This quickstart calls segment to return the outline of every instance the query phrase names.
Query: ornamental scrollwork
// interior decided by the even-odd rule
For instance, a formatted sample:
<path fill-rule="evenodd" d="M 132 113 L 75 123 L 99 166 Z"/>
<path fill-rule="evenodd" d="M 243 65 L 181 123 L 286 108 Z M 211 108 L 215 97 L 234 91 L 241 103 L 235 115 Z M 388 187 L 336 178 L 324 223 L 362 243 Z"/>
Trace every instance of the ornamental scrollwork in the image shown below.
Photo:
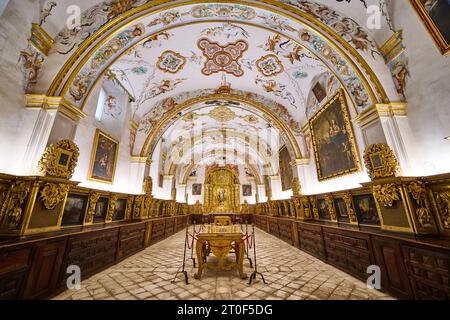
<path fill-rule="evenodd" d="M 292 180 L 292 189 L 294 198 L 296 196 L 302 195 L 301 194 L 301 185 L 299 179 L 296 177 L 295 176 Z"/>
<path fill-rule="evenodd" d="M 63 140 L 51 145 L 46 149 L 39 162 L 39 168 L 41 172 L 45 175 L 66 179 L 70 179 L 73 175 L 78 161 L 79 153 L 79 148 L 73 141 L 69 140 Z"/>
<path fill-rule="evenodd" d="M 314 219 L 318 220 L 320 219 L 316 199 L 312 197 L 310 200 L 311 205 L 313 213 Z"/>
<path fill-rule="evenodd" d="M 100 195 L 98 192 L 94 192 L 89 195 L 89 202 L 88 209 L 86 215 L 85 222 L 88 224 L 92 223 L 94 218 L 96 207 L 98 201 L 100 197 Z"/>
<path fill-rule="evenodd" d="M 334 207 L 334 201 L 333 196 L 329 195 L 328 194 L 325 198 L 326 201 L 328 205 L 328 209 L 331 220 L 336 221 L 337 219 L 336 213 Z"/>
<path fill-rule="evenodd" d="M 450 229 L 450 191 L 444 191 L 446 192 L 441 192 L 437 194 L 436 195 L 436 200 L 439 211 L 440 218 L 442 222 L 443 227 L 448 230 Z"/>
<path fill-rule="evenodd" d="M 109 200 L 109 204 L 107 213 L 106 217 L 106 221 L 112 221 L 115 212 L 116 204 L 117 203 L 119 196 L 116 194 L 112 194 Z"/>
<path fill-rule="evenodd" d="M 399 201 L 400 200 L 400 196 L 399 189 L 396 184 L 385 184 L 387 185 L 383 185 L 375 186 L 373 188 L 373 195 L 377 202 L 385 207 L 391 207 L 393 206 L 395 201 Z"/>
<path fill-rule="evenodd" d="M 422 228 L 432 227 L 432 218 L 429 210 L 427 204 L 426 187 L 420 182 L 413 182 L 408 185 L 408 189 L 417 206 L 415 213 L 417 217 L 419 223 Z"/>
<path fill-rule="evenodd" d="M 146 177 L 144 181 L 144 183 L 143 190 L 145 195 L 150 196 L 152 195 L 153 186 L 153 182 L 151 177 Z"/>
<path fill-rule="evenodd" d="M 311 218 L 310 202 L 309 201 L 308 197 L 304 197 L 302 200 L 302 205 L 304 210 L 304 214 L 305 218 Z"/>
<path fill-rule="evenodd" d="M 1 226 L 5 226 L 13 231 L 19 227 L 22 218 L 23 212 L 22 207 L 29 194 L 31 190 L 31 186 L 29 182 L 17 182 L 12 184 L 7 193 L 3 204 L 1 208 L 0 214 L 0 218 Z"/>
<path fill-rule="evenodd" d="M 45 208 L 49 210 L 53 210 L 56 206 L 64 200 L 70 188 L 69 185 L 65 184 L 46 183 L 42 189 L 40 193 L 40 198 Z"/>
<path fill-rule="evenodd" d="M 364 159 L 367 170 L 369 175 L 372 180 L 383 178 L 395 177 L 399 170 L 399 164 L 397 159 L 394 153 L 387 145 L 383 144 L 376 144 L 368 146 L 364 153 Z"/>
<path fill-rule="evenodd" d="M 134 207 L 133 218 L 140 218 L 141 214 L 141 210 L 142 204 L 144 200 L 144 196 L 136 196 L 135 199 L 134 203 Z"/>
<path fill-rule="evenodd" d="M 133 204 L 134 198 L 133 196 L 129 196 L 127 199 L 126 206 L 125 216 L 125 220 L 129 220 L 131 217 L 132 212 L 133 208 Z"/>
<path fill-rule="evenodd" d="M 349 216 L 350 222 L 355 223 L 357 222 L 357 218 L 353 205 L 352 196 L 350 193 L 346 193 L 343 195 L 343 199 L 346 205 L 347 211 L 347 215 Z"/>

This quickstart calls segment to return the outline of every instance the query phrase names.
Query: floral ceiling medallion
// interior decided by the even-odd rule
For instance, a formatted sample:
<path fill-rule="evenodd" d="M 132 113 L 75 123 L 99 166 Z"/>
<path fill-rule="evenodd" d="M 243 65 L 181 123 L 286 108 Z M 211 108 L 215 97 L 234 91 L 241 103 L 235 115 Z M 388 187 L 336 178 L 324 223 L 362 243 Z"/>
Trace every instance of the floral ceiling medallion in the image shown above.
<path fill-rule="evenodd" d="M 257 60 L 256 65 L 260 73 L 267 77 L 274 76 L 278 75 L 284 71 L 284 68 L 282 63 L 278 58 L 278 57 L 272 54 L 271 54 L 264 56 Z"/>
<path fill-rule="evenodd" d="M 228 122 L 236 118 L 237 117 L 236 113 L 227 107 L 222 105 L 210 111 L 208 115 L 211 118 L 219 122 Z"/>
<path fill-rule="evenodd" d="M 202 70 L 202 73 L 207 76 L 221 72 L 225 72 L 238 77 L 244 76 L 244 72 L 238 60 L 239 60 L 248 49 L 248 45 L 246 41 L 240 40 L 223 46 L 206 38 L 203 38 L 198 41 L 198 47 L 202 50 L 203 54 L 206 58 L 206 61 Z"/>
<path fill-rule="evenodd" d="M 187 61 L 185 57 L 184 57 L 180 54 L 170 50 L 163 52 L 161 56 L 159 58 L 157 64 L 158 69 L 168 73 L 172 73 L 174 74 L 178 72 L 183 68 Z"/>

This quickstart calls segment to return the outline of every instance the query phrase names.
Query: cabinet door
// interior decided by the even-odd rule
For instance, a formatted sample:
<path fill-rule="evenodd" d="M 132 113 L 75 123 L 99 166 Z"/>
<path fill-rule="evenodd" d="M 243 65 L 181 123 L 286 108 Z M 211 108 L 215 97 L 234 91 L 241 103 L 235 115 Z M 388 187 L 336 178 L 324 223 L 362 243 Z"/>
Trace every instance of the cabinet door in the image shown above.
<path fill-rule="evenodd" d="M 375 256 L 376 264 L 380 267 L 382 275 L 381 281 L 383 289 L 398 297 L 410 299 L 414 298 L 408 278 L 400 243 L 399 241 L 383 238 L 373 237 L 372 242 Z"/>
<path fill-rule="evenodd" d="M 64 254 L 66 244 L 66 240 L 57 240 L 59 241 L 48 242 L 37 245 L 34 249 L 31 268 L 29 274 L 26 284 L 24 296 L 25 299 L 37 299 L 50 296 L 55 290 Z"/>

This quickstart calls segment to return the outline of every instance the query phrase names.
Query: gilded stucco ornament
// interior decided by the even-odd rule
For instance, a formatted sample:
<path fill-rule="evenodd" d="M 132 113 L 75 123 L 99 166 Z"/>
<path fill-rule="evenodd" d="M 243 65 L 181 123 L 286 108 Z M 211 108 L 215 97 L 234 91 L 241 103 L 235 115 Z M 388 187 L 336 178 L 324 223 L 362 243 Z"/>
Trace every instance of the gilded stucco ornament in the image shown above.
<path fill-rule="evenodd" d="M 94 192 L 89 195 L 89 202 L 88 209 L 86 214 L 85 223 L 88 224 L 92 223 L 94 218 L 96 207 L 98 201 L 100 197 L 100 195 L 98 192 Z"/>
<path fill-rule="evenodd" d="M 46 149 L 39 162 L 39 168 L 42 174 L 50 176 L 67 179 L 69 179 L 72 177 L 78 161 L 79 153 L 79 149 L 77 145 L 72 141 L 68 140 L 63 140 L 51 145 Z"/>
<path fill-rule="evenodd" d="M 295 176 L 292 180 L 292 187 L 293 195 L 294 197 L 302 195 L 301 194 L 301 187 L 299 179 L 296 177 Z"/>
<path fill-rule="evenodd" d="M 372 180 L 383 178 L 395 177 L 399 170 L 399 164 L 396 157 L 394 153 L 387 145 L 383 144 L 372 144 L 365 150 L 364 157 L 365 164 L 369 175 Z"/>
<path fill-rule="evenodd" d="M 129 220 L 131 217 L 132 212 L 133 208 L 133 204 L 134 198 L 133 196 L 129 196 L 127 199 L 126 206 L 125 216 L 125 220 Z"/>
<path fill-rule="evenodd" d="M 107 210 L 106 221 L 108 222 L 113 220 L 113 217 L 115 212 L 116 204 L 118 200 L 119 196 L 116 194 L 112 194 L 109 200 L 108 212 Z"/>
<path fill-rule="evenodd" d="M 310 203 L 311 205 L 314 218 L 314 219 L 318 220 L 320 219 L 319 214 L 319 213 L 316 200 L 314 197 L 311 197 L 310 199 Z"/>
<path fill-rule="evenodd" d="M 337 219 L 336 213 L 334 207 L 334 200 L 332 195 L 327 195 L 325 199 L 328 205 L 328 208 L 331 220 L 336 221 Z"/>
<path fill-rule="evenodd" d="M 140 218 L 141 214 L 141 210 L 142 204 L 144 200 L 145 197 L 143 196 L 136 196 L 135 199 L 134 203 L 134 207 L 133 218 Z"/>
<path fill-rule="evenodd" d="M 432 219 L 429 208 L 428 209 L 426 190 L 425 186 L 420 182 L 413 182 L 408 185 L 408 189 L 417 206 L 417 208 L 415 212 L 419 223 L 422 228 L 432 227 Z"/>
<path fill-rule="evenodd" d="M 151 177 L 146 177 L 144 181 L 144 183 L 143 190 L 145 195 L 150 196 L 152 195 L 153 185 L 153 181 Z"/>
<path fill-rule="evenodd" d="M 393 206 L 395 201 L 399 201 L 400 199 L 400 195 L 398 186 L 395 184 L 385 184 L 387 185 L 382 185 L 374 186 L 373 189 L 373 194 L 377 202 L 384 206 L 385 207 L 391 207 Z"/>
<path fill-rule="evenodd" d="M 302 200 L 303 210 L 304 208 L 304 214 L 305 218 L 311 218 L 311 214 L 310 203 L 308 197 L 304 197 Z"/>
<path fill-rule="evenodd" d="M 10 228 L 8 229 L 14 230 L 19 227 L 23 212 L 22 211 L 22 207 L 29 194 L 31 190 L 31 186 L 29 182 L 17 182 L 12 184 L 6 196 L 2 207 L 0 213 L 0 226 Z"/>
<path fill-rule="evenodd" d="M 40 198 L 46 209 L 51 210 L 53 209 L 66 198 L 68 192 L 70 188 L 68 184 L 62 184 L 46 183 L 42 190 L 41 189 Z"/>
<path fill-rule="evenodd" d="M 347 211 L 347 215 L 349 216 L 350 222 L 356 223 L 357 221 L 357 217 L 355 213 L 355 211 L 353 207 L 352 196 L 350 193 L 346 193 L 343 195 L 343 199 L 346 205 Z"/>
<path fill-rule="evenodd" d="M 436 195 L 436 199 L 437 205 L 439 209 L 440 217 L 442 224 L 445 229 L 450 230 L 450 191 L 443 191 L 445 192 L 441 192 Z"/>

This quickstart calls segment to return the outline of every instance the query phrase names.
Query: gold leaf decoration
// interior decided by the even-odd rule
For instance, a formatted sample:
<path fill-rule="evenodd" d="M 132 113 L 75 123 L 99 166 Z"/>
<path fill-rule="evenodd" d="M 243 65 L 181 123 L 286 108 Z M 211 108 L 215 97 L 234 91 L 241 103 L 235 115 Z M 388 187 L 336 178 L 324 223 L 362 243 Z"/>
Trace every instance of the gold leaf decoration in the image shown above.
<path fill-rule="evenodd" d="M 413 182 L 408 185 L 408 190 L 415 201 L 418 208 L 416 210 L 416 215 L 419 223 L 422 228 L 427 228 L 432 226 L 431 221 L 432 223 L 432 218 L 427 203 L 426 189 L 423 183 L 419 182 Z"/>
<path fill-rule="evenodd" d="M 328 205 L 328 208 L 331 220 L 336 221 L 337 219 L 336 213 L 334 209 L 334 203 L 333 196 L 329 195 L 325 197 L 325 199 Z"/>
<path fill-rule="evenodd" d="M 294 177 L 292 181 L 292 186 L 293 196 L 295 197 L 300 195 L 301 193 L 301 186 L 298 178 L 296 177 Z"/>
<path fill-rule="evenodd" d="M 73 141 L 69 140 L 63 140 L 51 145 L 46 149 L 39 162 L 39 168 L 42 174 L 50 176 L 67 179 L 70 179 L 73 175 L 78 161 L 79 153 L 79 148 Z"/>
<path fill-rule="evenodd" d="M 29 194 L 31 190 L 31 186 L 29 182 L 16 182 L 11 185 L 8 191 L 6 196 L 2 207 L 0 213 L 0 227 L 6 227 L 13 230 L 17 229 L 19 227 L 22 217 L 22 207 Z"/>
<path fill-rule="evenodd" d="M 64 200 L 66 196 L 69 191 L 69 185 L 63 184 L 46 183 L 42 190 L 41 189 L 40 198 L 44 205 L 46 209 L 51 210 L 55 208 L 58 204 Z"/>
<path fill-rule="evenodd" d="M 89 202 L 88 209 L 86 214 L 85 223 L 90 224 L 93 222 L 94 217 L 95 213 L 96 205 L 100 197 L 100 195 L 98 192 L 94 192 L 89 195 Z"/>
<path fill-rule="evenodd" d="M 357 221 L 357 217 L 355 213 L 354 206 L 353 208 L 352 196 L 350 193 L 346 193 L 343 195 L 343 199 L 346 205 L 347 211 L 347 215 L 349 216 L 350 222 L 356 223 Z"/>
<path fill-rule="evenodd" d="M 439 209 L 439 213 L 442 224 L 445 229 L 450 229 L 450 191 L 447 191 L 439 193 L 436 196 L 436 201 Z"/>
<path fill-rule="evenodd" d="M 116 203 L 119 197 L 117 194 L 112 194 L 109 200 L 108 212 L 107 210 L 106 221 L 108 222 L 112 221 L 115 211 Z"/>
<path fill-rule="evenodd" d="M 377 202 L 384 206 L 385 207 L 391 207 L 393 206 L 395 201 L 399 201 L 400 199 L 400 194 L 397 185 L 393 184 L 387 184 L 385 185 L 374 186 L 373 189 L 373 194 Z"/>
<path fill-rule="evenodd" d="M 399 165 L 396 157 L 394 153 L 387 145 L 383 144 L 375 144 L 371 145 L 365 150 L 364 157 L 365 164 L 369 175 L 372 180 L 383 178 L 395 177 L 399 170 Z"/>
<path fill-rule="evenodd" d="M 129 196 L 127 199 L 126 206 L 125 216 L 125 220 L 129 220 L 131 217 L 132 212 L 133 208 L 133 204 L 134 198 L 133 196 Z"/>

